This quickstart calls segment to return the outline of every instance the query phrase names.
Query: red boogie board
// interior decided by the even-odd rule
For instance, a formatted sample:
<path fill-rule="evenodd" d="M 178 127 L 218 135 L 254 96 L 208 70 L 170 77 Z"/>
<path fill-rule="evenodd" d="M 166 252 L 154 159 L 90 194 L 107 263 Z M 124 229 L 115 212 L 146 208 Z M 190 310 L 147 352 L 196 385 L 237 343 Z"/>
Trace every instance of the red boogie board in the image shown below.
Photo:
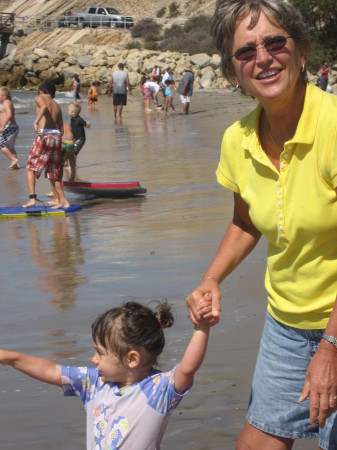
<path fill-rule="evenodd" d="M 89 196 L 93 196 L 97 198 L 110 198 L 127 197 L 146 194 L 146 189 L 141 187 L 138 181 L 122 182 L 93 182 L 79 181 L 71 183 L 67 181 L 62 181 L 62 185 L 66 191 L 68 191 L 77 194 Z"/>

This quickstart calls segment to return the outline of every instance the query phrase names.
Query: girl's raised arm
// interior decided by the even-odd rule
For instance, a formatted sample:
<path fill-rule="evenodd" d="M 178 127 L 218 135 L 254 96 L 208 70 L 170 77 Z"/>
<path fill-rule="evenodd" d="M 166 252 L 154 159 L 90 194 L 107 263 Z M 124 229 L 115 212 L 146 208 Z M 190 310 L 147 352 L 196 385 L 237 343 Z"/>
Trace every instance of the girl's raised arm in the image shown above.
<path fill-rule="evenodd" d="M 46 359 L 18 352 L 4 350 L 0 349 L 0 365 L 9 365 L 27 375 L 40 381 L 61 387 L 62 386 L 61 377 L 61 366 L 53 361 Z"/>

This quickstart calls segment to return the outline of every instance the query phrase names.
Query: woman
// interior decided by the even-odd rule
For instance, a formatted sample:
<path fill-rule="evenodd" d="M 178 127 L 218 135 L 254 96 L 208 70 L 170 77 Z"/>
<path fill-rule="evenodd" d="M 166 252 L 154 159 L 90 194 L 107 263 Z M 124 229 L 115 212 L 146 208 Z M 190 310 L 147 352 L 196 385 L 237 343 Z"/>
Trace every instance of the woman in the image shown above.
<path fill-rule="evenodd" d="M 337 113 L 337 98 L 307 84 L 305 67 L 310 47 L 309 36 L 298 11 L 290 4 L 277 0 L 218 0 L 212 26 L 212 33 L 222 57 L 222 71 L 226 78 L 259 101 L 259 105 L 251 114 L 234 124 L 225 132 L 217 174 L 218 183 L 234 191 L 234 215 L 215 256 L 198 287 L 186 300 L 191 319 L 195 324 L 202 320 L 204 312 L 198 305 L 202 296 L 209 292 L 212 297 L 214 323 L 220 319 L 220 294 L 219 285 L 253 249 L 263 234 L 269 241 L 265 284 L 268 296 L 268 306 L 245 424 L 236 449 L 272 450 L 291 449 L 295 438 L 307 438 L 319 436 L 319 449 L 337 449 L 337 325 L 337 307 L 335 303 L 337 292 Z"/>

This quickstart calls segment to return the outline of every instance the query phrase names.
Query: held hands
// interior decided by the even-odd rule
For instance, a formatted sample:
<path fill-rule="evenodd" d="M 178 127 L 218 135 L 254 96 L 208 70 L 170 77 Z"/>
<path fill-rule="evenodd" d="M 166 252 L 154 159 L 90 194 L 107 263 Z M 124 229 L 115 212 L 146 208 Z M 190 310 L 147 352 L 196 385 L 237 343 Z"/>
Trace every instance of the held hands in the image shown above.
<path fill-rule="evenodd" d="M 305 401 L 310 395 L 310 422 L 312 426 L 316 426 L 318 419 L 319 427 L 323 428 L 328 417 L 330 417 L 333 412 L 337 411 L 337 351 L 326 349 L 320 347 L 312 359 L 308 367 L 302 393 L 299 400 L 301 402 Z"/>
<path fill-rule="evenodd" d="M 189 312 L 189 316 L 192 322 L 196 325 L 202 325 L 206 320 L 209 321 L 209 326 L 213 326 L 219 322 L 221 310 L 220 301 L 221 296 L 219 286 L 217 281 L 210 277 L 205 277 L 195 291 L 194 291 L 186 298 L 186 305 Z"/>

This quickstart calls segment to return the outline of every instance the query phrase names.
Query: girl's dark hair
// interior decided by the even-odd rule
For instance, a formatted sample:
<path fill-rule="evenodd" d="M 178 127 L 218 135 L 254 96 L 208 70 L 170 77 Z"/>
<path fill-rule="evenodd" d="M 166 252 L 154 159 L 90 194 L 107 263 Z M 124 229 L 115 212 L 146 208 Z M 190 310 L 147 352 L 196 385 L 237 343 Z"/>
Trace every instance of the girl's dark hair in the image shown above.
<path fill-rule="evenodd" d="M 165 340 L 163 329 L 173 326 L 174 318 L 170 307 L 166 300 L 163 302 L 158 302 L 154 311 L 148 307 L 136 302 L 128 302 L 120 307 L 113 308 L 100 315 L 92 325 L 92 335 L 93 341 L 101 346 L 106 350 L 114 353 L 122 362 L 126 364 L 126 356 L 131 349 L 138 348 L 142 348 L 146 350 L 149 358 L 148 363 L 155 366 L 158 357 L 164 348 Z"/>
<path fill-rule="evenodd" d="M 73 74 L 73 78 L 75 78 L 75 80 L 79 82 L 80 80 L 78 74 Z"/>

